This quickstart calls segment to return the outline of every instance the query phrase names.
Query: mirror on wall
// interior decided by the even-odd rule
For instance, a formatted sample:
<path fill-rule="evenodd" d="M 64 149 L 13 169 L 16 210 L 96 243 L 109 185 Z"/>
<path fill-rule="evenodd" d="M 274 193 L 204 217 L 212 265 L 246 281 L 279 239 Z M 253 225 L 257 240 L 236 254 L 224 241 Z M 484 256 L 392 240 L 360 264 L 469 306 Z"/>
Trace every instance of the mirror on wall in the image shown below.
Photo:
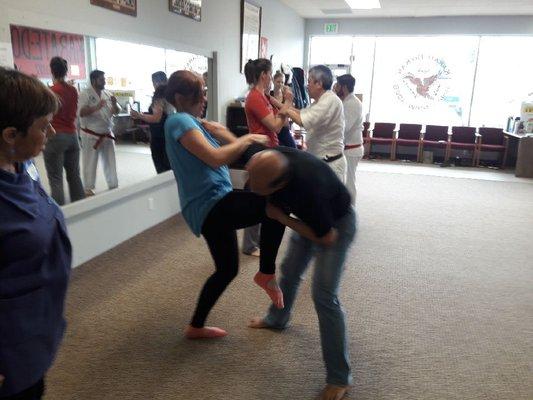
<path fill-rule="evenodd" d="M 79 94 L 78 116 L 76 120 L 76 134 L 81 144 L 79 170 L 87 195 L 97 195 L 115 188 L 117 181 L 119 189 L 151 178 L 169 169 L 165 159 L 162 126 L 165 116 L 173 112 L 173 108 L 162 100 L 158 94 L 157 87 L 176 70 L 187 69 L 208 77 L 208 65 L 212 65 L 205 56 L 175 50 L 104 38 L 96 38 L 59 32 L 11 25 L 11 30 L 14 61 L 17 68 L 21 71 L 37 77 L 50 86 L 54 84 L 50 70 L 50 60 L 56 56 L 65 58 L 69 68 L 66 80 L 76 88 Z M 92 134 L 99 127 L 92 117 L 109 114 L 119 111 L 112 116 L 114 141 L 111 146 L 114 150 L 114 163 L 116 167 L 116 178 L 111 175 L 105 164 L 112 165 L 113 151 L 99 150 L 95 179 L 92 186 L 91 163 L 83 160 L 95 159 L 93 149 L 98 138 Z M 51 183 L 47 171 L 43 154 L 35 159 L 44 188 L 51 194 Z M 101 82 L 104 92 L 97 101 L 94 89 L 95 84 L 91 85 L 90 74 L 94 69 L 104 72 Z M 102 98 L 105 102 L 101 110 L 89 115 L 84 115 L 83 105 L 97 105 Z M 71 202 L 66 171 L 63 174 L 64 205 Z M 118 110 L 113 107 L 115 98 Z M 207 90 L 208 97 L 213 91 Z"/>

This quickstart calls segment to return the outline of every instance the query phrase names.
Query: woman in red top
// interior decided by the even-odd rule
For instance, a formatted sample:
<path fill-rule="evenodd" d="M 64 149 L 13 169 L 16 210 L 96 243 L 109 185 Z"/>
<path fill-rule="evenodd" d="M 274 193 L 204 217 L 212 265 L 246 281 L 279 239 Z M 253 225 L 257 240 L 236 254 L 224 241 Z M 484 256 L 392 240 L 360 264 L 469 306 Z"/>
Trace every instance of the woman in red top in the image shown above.
<path fill-rule="evenodd" d="M 75 123 L 77 114 L 78 100 L 78 93 L 75 87 L 65 81 L 68 70 L 67 61 L 60 57 L 53 57 L 50 62 L 50 66 L 53 77 L 53 85 L 51 89 L 58 97 L 60 101 L 60 108 L 51 123 L 56 132 L 55 136 L 49 139 L 43 154 L 52 197 L 60 205 L 65 204 L 63 185 L 63 168 L 65 168 L 71 202 L 85 198 L 84 190 L 80 175 L 79 161 L 80 150 Z"/>
<path fill-rule="evenodd" d="M 272 64 L 270 60 L 266 59 L 257 59 L 255 60 L 249 60 L 244 69 L 246 80 L 251 88 L 245 102 L 245 110 L 249 132 L 252 133 L 267 135 L 270 139 L 269 146 L 274 147 L 280 144 L 278 135 L 287 122 L 286 117 L 278 114 L 273 104 L 280 106 L 282 104 L 266 95 L 268 92 L 269 94 L 272 81 Z M 260 225 L 245 228 L 243 237 L 242 250 L 244 254 L 256 256 L 260 256 L 259 244 L 260 238 Z M 284 101 L 292 104 L 292 93 L 288 93 Z"/>
<path fill-rule="evenodd" d="M 252 87 L 246 99 L 245 106 L 245 110 L 249 131 L 251 133 L 266 134 L 270 139 L 270 148 L 279 145 L 278 135 L 283 126 L 286 124 L 286 117 L 280 115 L 275 112 L 270 99 L 266 94 L 270 91 L 272 80 L 272 65 L 269 59 L 259 59 L 255 60 L 249 60 L 245 67 L 245 74 L 247 83 Z M 292 94 L 288 92 L 284 101 L 292 104 Z"/>

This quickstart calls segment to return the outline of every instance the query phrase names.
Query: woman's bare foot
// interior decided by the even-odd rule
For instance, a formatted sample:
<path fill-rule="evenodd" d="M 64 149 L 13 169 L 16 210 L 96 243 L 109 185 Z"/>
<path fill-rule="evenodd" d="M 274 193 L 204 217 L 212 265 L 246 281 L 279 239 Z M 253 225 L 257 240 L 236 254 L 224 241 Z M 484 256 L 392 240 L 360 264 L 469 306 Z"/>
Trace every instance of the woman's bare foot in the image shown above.
<path fill-rule="evenodd" d="M 268 295 L 271 299 L 273 303 L 276 308 L 284 308 L 283 294 L 276 280 L 275 274 L 265 274 L 261 272 L 257 272 L 254 278 L 254 282 L 264 290 Z"/>
<path fill-rule="evenodd" d="M 327 384 L 325 388 L 323 390 L 319 398 L 321 400 L 340 400 L 344 398 L 344 397 L 347 393 L 350 386 L 339 386 Z"/>
<path fill-rule="evenodd" d="M 226 331 L 220 328 L 216 327 L 206 327 L 198 328 L 188 325 L 185 331 L 185 337 L 189 339 L 197 339 L 214 338 L 218 338 L 223 337 L 227 335 Z"/>
<path fill-rule="evenodd" d="M 248 327 L 258 329 L 262 329 L 269 328 L 269 326 L 265 323 L 263 319 L 259 317 L 256 317 L 251 319 L 248 325 Z"/>

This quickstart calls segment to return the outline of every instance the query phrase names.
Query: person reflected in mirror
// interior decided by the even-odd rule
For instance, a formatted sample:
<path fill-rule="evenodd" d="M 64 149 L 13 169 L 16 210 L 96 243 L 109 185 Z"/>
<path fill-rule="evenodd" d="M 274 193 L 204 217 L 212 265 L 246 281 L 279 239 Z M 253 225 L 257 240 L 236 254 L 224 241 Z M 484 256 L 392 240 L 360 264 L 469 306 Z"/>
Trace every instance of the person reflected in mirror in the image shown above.
<path fill-rule="evenodd" d="M 164 96 L 167 80 L 167 76 L 164 71 L 159 71 L 152 74 L 152 81 L 154 89 L 154 93 L 152 98 L 152 102 L 147 113 L 140 113 L 134 110 L 131 111 L 131 117 L 140 120 L 149 124 L 150 130 L 150 146 L 152 159 L 156 170 L 158 174 L 165 172 L 171 169 L 166 152 L 164 130 L 164 125 L 167 117 L 175 112 L 174 107 L 166 101 Z"/>
<path fill-rule="evenodd" d="M 53 84 L 50 89 L 60 98 L 60 108 L 52 120 L 52 126 L 56 132 L 56 136 L 50 137 L 43 153 L 45 165 L 52 196 L 59 205 L 65 205 L 65 197 L 63 187 L 63 169 L 65 169 L 71 203 L 86 198 L 80 174 L 80 149 L 76 126 L 78 102 L 78 93 L 75 87 L 66 81 L 68 70 L 68 61 L 60 57 L 53 57 L 50 62 L 50 67 L 53 78 Z"/>
<path fill-rule="evenodd" d="M 46 148 L 48 140 L 54 137 L 55 131 L 51 124 L 54 115 L 60 106 L 57 96 L 39 80 L 17 71 L 0 67 L 0 400 L 36 400 L 42 398 L 45 386 L 45 375 L 53 362 L 65 330 L 64 303 L 71 266 L 71 246 L 67 233 L 64 218 L 59 206 L 45 191 L 41 185 L 38 172 L 32 160 Z"/>
<path fill-rule="evenodd" d="M 249 326 L 253 328 L 267 328 L 281 330 L 288 326 L 298 289 L 311 260 L 315 260 L 312 288 L 312 296 L 318 318 L 322 351 L 327 373 L 326 384 L 320 400 L 337 400 L 343 398 L 352 382 L 347 342 L 347 335 L 344 312 L 338 297 L 346 256 L 356 232 L 356 218 L 348 190 L 329 166 L 313 155 L 296 149 L 278 147 L 277 149 L 263 150 L 252 156 L 246 166 L 251 191 L 259 195 L 268 196 L 267 215 L 292 230 L 288 249 L 281 265 L 280 287 L 284 295 L 285 307 L 281 309 L 270 307 L 266 316 L 252 319 Z"/>
<path fill-rule="evenodd" d="M 208 116 L 208 101 L 209 97 L 208 86 L 208 80 L 209 76 L 208 71 L 205 71 L 202 75 L 204 82 L 204 88 L 206 99 L 206 104 L 203 112 L 201 117 L 202 119 L 206 119 Z"/>
<path fill-rule="evenodd" d="M 207 280 L 202 289 L 191 321 L 185 330 L 185 336 L 190 339 L 223 337 L 228 333 L 221 328 L 205 326 L 205 322 L 212 307 L 238 273 L 239 261 L 236 230 L 262 223 L 260 267 L 253 280 L 268 294 L 276 308 L 283 308 L 283 295 L 278 286 L 275 274 L 275 261 L 284 231 L 284 226 L 266 216 L 266 199 L 253 193 L 233 190 L 227 165 L 235 161 L 253 144 L 266 144 L 270 138 L 262 134 L 248 134 L 238 138 L 219 123 L 199 120 L 205 107 L 204 83 L 202 77 L 189 71 L 176 71 L 170 76 L 165 93 L 166 100 L 175 107 L 177 112 L 166 119 L 165 131 L 167 154 L 177 182 L 182 215 L 195 236 L 203 236 L 208 246 L 215 265 L 215 271 Z"/>
<path fill-rule="evenodd" d="M 91 196 L 95 194 L 96 171 L 99 157 L 102 159 L 105 178 L 109 189 L 118 188 L 118 179 L 116 166 L 115 143 L 116 138 L 113 133 L 113 116 L 119 113 L 121 108 L 115 97 L 105 89 L 106 80 L 104 71 L 94 70 L 90 74 L 90 86 L 81 92 L 79 99 L 79 111 L 82 148 L 83 181 L 86 195 Z"/>

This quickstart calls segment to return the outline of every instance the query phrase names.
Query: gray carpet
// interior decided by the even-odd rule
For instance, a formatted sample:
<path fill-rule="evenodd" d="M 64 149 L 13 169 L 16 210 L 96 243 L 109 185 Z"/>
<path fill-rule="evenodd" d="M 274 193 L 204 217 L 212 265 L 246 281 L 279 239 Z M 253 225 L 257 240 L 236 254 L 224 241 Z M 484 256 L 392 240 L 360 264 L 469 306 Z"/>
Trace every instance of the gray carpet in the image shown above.
<path fill-rule="evenodd" d="M 533 399 L 531 371 L 533 326 L 532 322 L 533 286 L 533 185 L 529 184 L 363 172 L 359 174 L 359 235 L 348 260 L 341 298 L 346 309 L 355 385 L 349 399 Z M 48 380 L 48 400 L 85 399 L 314 399 L 325 381 L 316 321 L 307 281 L 303 284 L 291 328 L 281 333 L 246 329 L 248 318 L 262 313 L 269 301 L 251 281 L 257 267 L 257 259 L 243 255 L 240 274 L 216 306 L 208 322 L 226 328 L 231 335 L 219 341 L 185 341 L 180 331 L 188 323 L 200 286 L 213 269 L 205 243 L 191 234 L 178 216 L 138 236 L 73 271 L 67 307 L 69 326 L 65 341 Z"/>

